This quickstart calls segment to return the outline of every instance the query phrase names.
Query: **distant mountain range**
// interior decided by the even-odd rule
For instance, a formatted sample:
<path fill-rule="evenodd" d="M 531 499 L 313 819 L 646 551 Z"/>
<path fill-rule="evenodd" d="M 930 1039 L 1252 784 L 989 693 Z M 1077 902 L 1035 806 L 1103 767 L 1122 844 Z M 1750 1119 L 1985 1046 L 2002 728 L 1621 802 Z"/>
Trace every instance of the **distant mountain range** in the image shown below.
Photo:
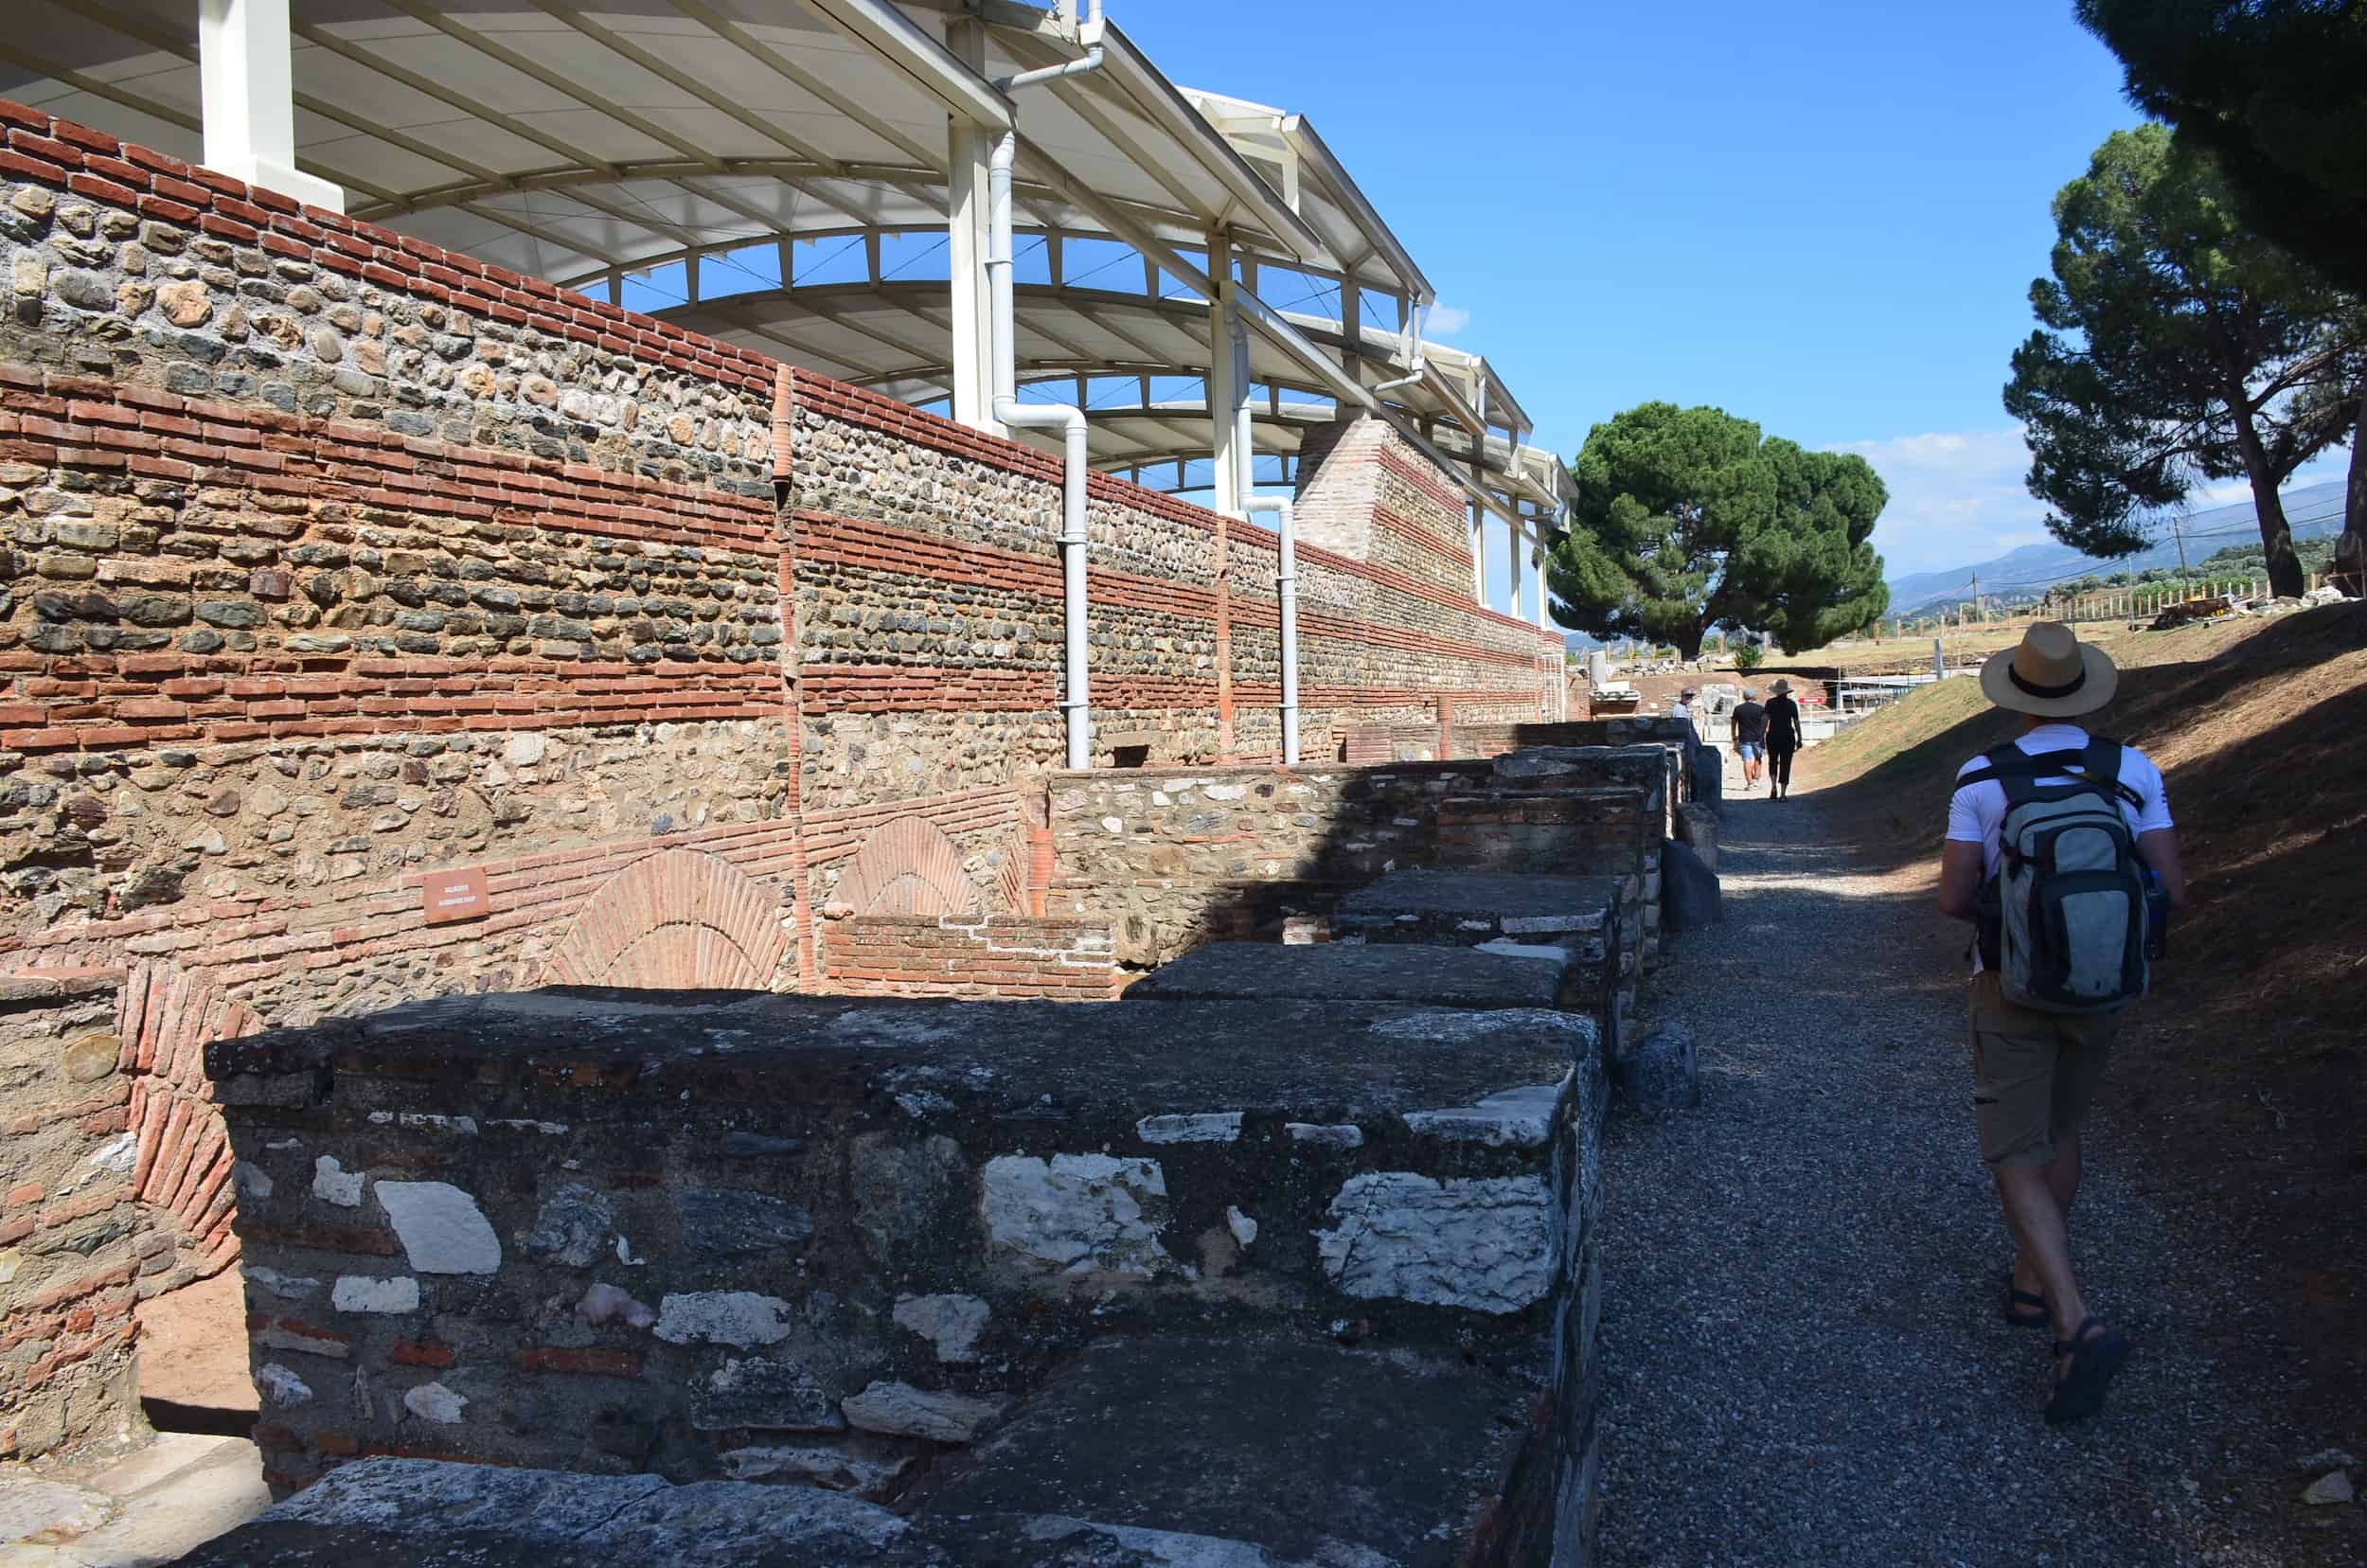
<path fill-rule="evenodd" d="M 2161 567 L 2176 568 L 2180 562 L 2179 542 L 2165 525 L 2160 543 L 2135 555 L 2109 560 L 2091 558 L 2058 543 L 2026 545 L 1991 560 L 1940 570 L 1907 574 L 1889 579 L 1892 613 L 1911 615 L 1932 605 L 1969 599 L 1975 576 L 1983 596 L 2024 597 L 2039 596 L 2054 584 L 2090 575 L 2103 577 Z M 2250 500 L 2192 513 L 2181 525 L 2188 562 L 2197 565 L 2219 549 L 2258 543 L 2258 520 Z M 2287 521 L 2297 541 L 2339 534 L 2343 526 L 2344 484 L 2335 481 L 2287 490 L 2281 495 Z"/>

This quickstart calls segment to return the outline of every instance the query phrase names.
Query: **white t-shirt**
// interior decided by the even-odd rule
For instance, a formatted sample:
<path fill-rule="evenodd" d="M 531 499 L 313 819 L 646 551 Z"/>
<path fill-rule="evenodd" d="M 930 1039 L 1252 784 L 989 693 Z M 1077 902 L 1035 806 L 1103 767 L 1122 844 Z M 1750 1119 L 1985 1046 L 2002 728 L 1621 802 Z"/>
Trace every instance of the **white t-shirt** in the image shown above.
<path fill-rule="evenodd" d="M 1984 845 L 1984 878 L 1995 875 L 2002 861 L 2002 826 L 2008 805 L 2002 782 L 1992 779 L 1958 787 L 1951 798 L 1946 837 L 1951 841 Z M 2150 758 L 2135 747 L 2122 745 L 2118 779 L 2139 796 L 2143 804 L 2132 804 L 2125 795 L 2117 798 L 2133 834 L 2173 828 L 2162 774 Z M 2073 723 L 2048 723 L 2030 731 L 2015 742 L 2024 753 L 2036 756 L 2054 752 L 2084 750 L 2091 739 L 2086 730 Z M 1986 758 L 1977 756 L 1961 766 L 1958 776 L 1987 767 Z M 2065 781 L 2068 775 L 2054 775 L 2039 782 Z"/>
<path fill-rule="evenodd" d="M 2002 860 L 2002 827 L 2008 807 L 2003 783 L 1991 779 L 1958 787 L 1951 796 L 1947 835 L 1949 841 L 1982 844 L 1984 847 L 1984 879 L 1995 876 Z M 2134 834 L 2173 828 L 2162 773 L 2149 757 L 2133 746 L 2122 745 L 2118 779 L 2138 794 L 2141 804 L 2132 804 L 2126 795 L 2115 796 Z M 2028 755 L 2084 750 L 2091 739 L 2087 731 L 2073 722 L 2041 724 L 2014 742 Z M 1960 768 L 1959 776 L 1987 767 L 1986 757 L 1975 757 Z M 1977 942 L 1973 949 L 1973 967 L 1977 973 L 1982 968 Z M 2068 780 L 2069 775 L 2057 774 L 2039 780 L 2043 783 Z"/>

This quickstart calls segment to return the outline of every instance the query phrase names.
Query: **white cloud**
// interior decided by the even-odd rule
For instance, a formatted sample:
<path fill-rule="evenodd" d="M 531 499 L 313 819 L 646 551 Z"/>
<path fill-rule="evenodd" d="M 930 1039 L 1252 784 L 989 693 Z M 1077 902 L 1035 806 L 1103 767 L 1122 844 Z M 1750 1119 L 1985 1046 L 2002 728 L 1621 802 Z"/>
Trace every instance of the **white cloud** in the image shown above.
<path fill-rule="evenodd" d="M 1987 431 L 1929 434 L 1840 443 L 1829 450 L 1863 454 L 1884 479 L 1892 498 L 1876 528 L 1874 543 L 1883 556 L 1885 576 L 1892 577 L 1987 561 L 2022 545 L 2053 542 L 2042 524 L 2047 508 L 2028 493 L 2024 481 L 2031 458 L 2019 425 Z M 2198 482 L 2185 507 L 2191 512 L 2251 499 L 2249 483 L 2238 480 Z M 2305 466 L 2287 482 L 2288 489 L 2340 477 L 2348 459 L 2339 447 Z"/>
<path fill-rule="evenodd" d="M 1442 304 L 1433 304 L 1424 316 L 1423 332 L 1426 337 L 1445 337 L 1460 331 L 1468 326 L 1472 315 L 1468 310 Z"/>
<path fill-rule="evenodd" d="M 2019 425 L 1985 431 L 1927 434 L 1841 443 L 1830 449 L 1863 455 L 1883 478 L 1891 497 L 1873 540 L 1884 557 L 1886 576 L 1895 576 L 1989 559 L 2020 545 L 2045 541 L 2042 507 L 2028 494 L 2023 481 L 2031 460 Z"/>

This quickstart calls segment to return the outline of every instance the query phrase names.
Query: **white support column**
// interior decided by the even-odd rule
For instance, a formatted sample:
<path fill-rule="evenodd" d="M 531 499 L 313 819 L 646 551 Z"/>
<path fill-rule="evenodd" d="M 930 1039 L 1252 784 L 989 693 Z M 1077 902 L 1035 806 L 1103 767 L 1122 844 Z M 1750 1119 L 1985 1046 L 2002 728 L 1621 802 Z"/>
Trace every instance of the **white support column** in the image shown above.
<path fill-rule="evenodd" d="M 289 0 L 200 0 L 201 99 L 205 164 L 222 173 L 323 209 L 343 212 L 346 199 L 341 188 L 295 168 Z"/>
<path fill-rule="evenodd" d="M 1524 541 L 1517 526 L 1506 524 L 1509 582 L 1509 592 L 1506 613 L 1517 618 L 1522 617 Z"/>
<path fill-rule="evenodd" d="M 1212 508 L 1219 512 L 1238 516 L 1246 490 L 1241 475 L 1249 468 L 1248 455 L 1237 451 L 1240 411 L 1246 406 L 1249 389 L 1236 355 L 1235 327 L 1238 317 L 1237 285 L 1233 276 L 1233 256 L 1228 230 L 1215 230 L 1208 237 L 1209 274 L 1219 292 L 1209 313 L 1209 372 L 1207 385 L 1214 464 Z"/>
<path fill-rule="evenodd" d="M 1340 283 L 1343 345 L 1342 365 L 1344 372 L 1362 384 L 1361 311 L 1361 288 L 1353 276 L 1344 276 Z"/>
<path fill-rule="evenodd" d="M 1536 570 L 1536 589 L 1535 622 L 1541 631 L 1552 631 L 1547 580 L 1545 533 L 1540 517 L 1538 537 L 1533 549 L 1533 559 Z"/>
<path fill-rule="evenodd" d="M 997 435 L 1006 433 L 992 416 L 992 311 L 986 263 L 988 248 L 988 163 L 991 149 L 988 134 L 964 116 L 949 119 L 949 266 L 951 303 L 952 414 L 956 422 Z M 986 42 L 984 24 L 965 18 L 949 24 L 948 40 L 952 52 L 983 75 Z"/>
<path fill-rule="evenodd" d="M 1468 503 L 1469 534 L 1472 563 L 1474 601 L 1484 609 L 1486 602 L 1486 575 L 1485 556 L 1485 509 L 1474 500 Z"/>
<path fill-rule="evenodd" d="M 1485 544 L 1485 524 L 1487 510 L 1475 497 L 1470 504 L 1470 522 L 1474 573 L 1475 602 L 1483 609 L 1486 608 Z M 1476 407 L 1481 432 L 1472 437 L 1470 466 L 1473 478 L 1485 482 L 1485 440 L 1486 403 L 1486 382 L 1483 376 L 1477 385 Z M 1517 593 L 1518 561 L 1516 553 L 1511 563 Z"/>

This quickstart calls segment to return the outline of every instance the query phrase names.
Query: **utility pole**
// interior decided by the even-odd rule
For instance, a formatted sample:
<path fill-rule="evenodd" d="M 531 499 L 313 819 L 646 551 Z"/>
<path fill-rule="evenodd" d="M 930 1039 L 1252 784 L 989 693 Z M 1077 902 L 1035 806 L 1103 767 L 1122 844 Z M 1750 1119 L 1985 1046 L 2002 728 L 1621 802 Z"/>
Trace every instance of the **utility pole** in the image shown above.
<path fill-rule="evenodd" d="M 2180 559 L 2180 576 L 2181 597 L 2186 593 L 2186 581 L 2189 570 L 2183 543 L 2182 526 L 2185 517 L 2183 511 L 2173 514 L 2172 521 L 2173 532 L 2177 542 Z"/>

